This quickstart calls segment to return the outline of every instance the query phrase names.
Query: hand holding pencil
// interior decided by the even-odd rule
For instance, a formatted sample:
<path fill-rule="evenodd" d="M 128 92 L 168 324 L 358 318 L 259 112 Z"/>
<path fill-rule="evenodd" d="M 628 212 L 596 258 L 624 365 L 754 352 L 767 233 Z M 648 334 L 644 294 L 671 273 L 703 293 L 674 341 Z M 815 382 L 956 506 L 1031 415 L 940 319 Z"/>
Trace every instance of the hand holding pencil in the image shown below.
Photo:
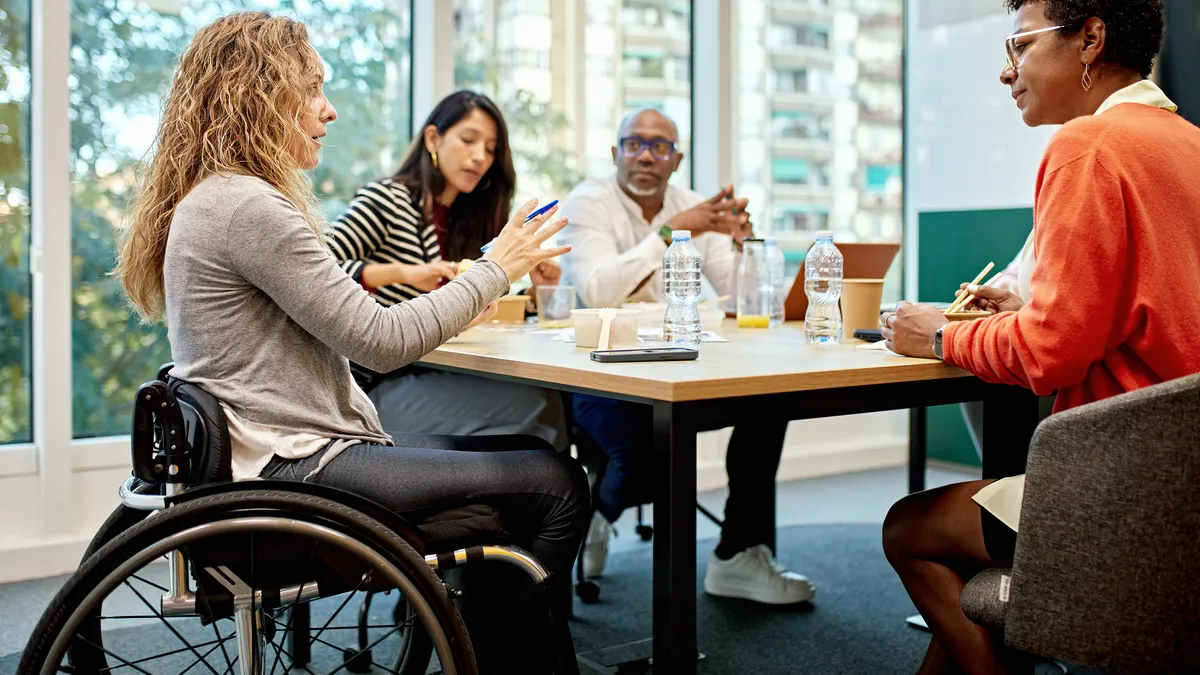
<path fill-rule="evenodd" d="M 1001 312 L 1018 311 L 1024 304 L 1018 296 L 1004 289 L 993 286 L 1003 277 L 1003 272 L 997 274 L 992 277 L 983 285 L 979 285 L 979 280 L 993 268 L 994 264 L 990 262 L 972 282 L 962 284 L 956 295 L 956 299 L 944 313 L 948 315 L 972 310 L 972 305 L 979 310 L 985 311 L 993 314 Z"/>

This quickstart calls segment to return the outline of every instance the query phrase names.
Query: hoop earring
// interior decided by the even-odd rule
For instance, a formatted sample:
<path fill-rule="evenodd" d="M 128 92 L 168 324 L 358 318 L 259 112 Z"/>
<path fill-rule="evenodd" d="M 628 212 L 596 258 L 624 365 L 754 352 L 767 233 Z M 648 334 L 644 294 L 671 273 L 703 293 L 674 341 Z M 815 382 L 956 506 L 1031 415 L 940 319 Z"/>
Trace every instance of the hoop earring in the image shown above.
<path fill-rule="evenodd" d="M 436 168 L 440 168 L 439 165 L 438 155 L 437 155 L 436 151 L 431 151 L 431 155 L 433 166 Z"/>
<path fill-rule="evenodd" d="M 1085 92 L 1090 90 L 1093 85 L 1093 81 L 1089 71 L 1090 67 L 1090 64 L 1085 63 L 1085 69 L 1082 78 L 1082 86 Z"/>

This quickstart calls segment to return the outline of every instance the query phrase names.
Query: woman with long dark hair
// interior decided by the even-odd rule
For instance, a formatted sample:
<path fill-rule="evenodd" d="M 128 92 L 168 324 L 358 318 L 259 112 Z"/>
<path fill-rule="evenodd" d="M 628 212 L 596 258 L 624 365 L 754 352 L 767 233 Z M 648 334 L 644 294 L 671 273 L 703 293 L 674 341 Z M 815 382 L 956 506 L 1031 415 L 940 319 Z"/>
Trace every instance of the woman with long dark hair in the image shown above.
<path fill-rule="evenodd" d="M 328 244 L 343 268 L 384 307 L 404 302 L 434 289 L 458 275 L 457 261 L 478 258 L 481 248 L 498 234 L 510 215 L 515 180 L 507 129 L 501 112 L 487 96 L 471 91 L 458 91 L 436 104 L 394 176 L 364 185 L 333 228 Z M 542 437 L 561 449 L 567 444 L 560 397 L 551 391 L 459 374 L 436 372 L 411 366 L 391 373 L 379 373 L 355 364 L 354 376 L 376 405 L 386 428 L 418 433 L 459 434 L 521 433 Z M 558 283 L 562 271 L 556 262 L 546 261 L 529 273 L 534 285 Z"/>

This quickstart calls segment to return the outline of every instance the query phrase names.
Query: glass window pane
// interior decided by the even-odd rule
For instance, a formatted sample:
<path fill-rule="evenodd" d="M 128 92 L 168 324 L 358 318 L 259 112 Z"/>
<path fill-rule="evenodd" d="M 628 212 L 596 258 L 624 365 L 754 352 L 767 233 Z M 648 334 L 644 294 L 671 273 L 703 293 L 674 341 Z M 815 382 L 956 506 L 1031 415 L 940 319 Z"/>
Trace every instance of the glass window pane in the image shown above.
<path fill-rule="evenodd" d="M 78 437 L 127 434 L 131 391 L 171 357 L 164 327 L 145 327 L 129 309 L 118 284 L 107 275 L 114 263 L 113 226 L 121 220 L 136 188 L 135 167 L 150 147 L 156 130 L 159 106 L 178 56 L 194 32 L 214 18 L 236 10 L 259 9 L 284 12 L 306 23 L 315 46 L 327 64 L 326 94 L 337 109 L 341 120 L 331 125 L 321 164 L 311 175 L 328 214 L 340 214 L 359 185 L 393 172 L 410 136 L 410 3 L 406 0 L 258 0 L 252 3 L 229 0 L 73 0 L 71 61 L 73 312 L 74 433 Z"/>
<path fill-rule="evenodd" d="M 750 212 L 770 215 L 756 221 L 760 228 L 779 238 L 790 262 L 801 259 L 817 230 L 833 229 L 837 241 L 898 241 L 902 239 L 901 111 L 902 89 L 900 66 L 903 38 L 902 16 L 903 0 L 844 0 L 840 2 L 780 0 L 740 0 L 737 6 L 737 156 L 740 193 L 751 199 Z M 893 264 L 885 294 L 889 300 L 899 299 L 900 264 Z"/>
<path fill-rule="evenodd" d="M 30 195 L 30 74 L 29 59 L 31 2 L 25 1 L 0 3 L 0 444 L 32 441 L 31 388 L 31 281 L 29 266 Z"/>
<path fill-rule="evenodd" d="M 605 176 L 613 171 L 611 151 L 622 117 L 639 107 L 659 108 L 674 119 L 680 130 L 680 145 L 686 157 L 671 183 L 685 188 L 690 185 L 691 76 L 690 71 L 690 3 L 673 0 L 589 0 L 581 6 L 548 0 L 455 0 L 455 86 L 484 92 L 497 102 L 509 127 L 514 163 L 518 178 L 515 204 L 534 196 L 543 201 L 561 197 L 583 178 Z M 505 45 L 543 45 L 536 58 L 507 56 Z M 543 36 L 531 42 L 523 37 Z"/>

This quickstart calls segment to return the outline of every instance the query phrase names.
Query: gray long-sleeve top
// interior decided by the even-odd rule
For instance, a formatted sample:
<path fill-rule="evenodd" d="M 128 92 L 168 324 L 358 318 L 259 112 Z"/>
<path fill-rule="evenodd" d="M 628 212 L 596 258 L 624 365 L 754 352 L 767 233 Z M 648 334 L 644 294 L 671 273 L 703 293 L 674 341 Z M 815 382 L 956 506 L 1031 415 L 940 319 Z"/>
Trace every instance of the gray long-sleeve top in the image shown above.
<path fill-rule="evenodd" d="M 407 302 L 384 308 L 338 267 L 332 256 L 298 211 L 282 194 L 260 179 L 247 176 L 212 176 L 199 183 L 178 205 L 170 229 L 164 267 L 168 334 L 175 366 L 171 375 L 201 386 L 245 422 L 287 433 L 390 444 L 371 402 L 352 380 L 347 358 L 385 373 L 416 360 L 452 337 L 509 287 L 507 275 L 497 264 L 484 260 L 443 288 Z"/>

